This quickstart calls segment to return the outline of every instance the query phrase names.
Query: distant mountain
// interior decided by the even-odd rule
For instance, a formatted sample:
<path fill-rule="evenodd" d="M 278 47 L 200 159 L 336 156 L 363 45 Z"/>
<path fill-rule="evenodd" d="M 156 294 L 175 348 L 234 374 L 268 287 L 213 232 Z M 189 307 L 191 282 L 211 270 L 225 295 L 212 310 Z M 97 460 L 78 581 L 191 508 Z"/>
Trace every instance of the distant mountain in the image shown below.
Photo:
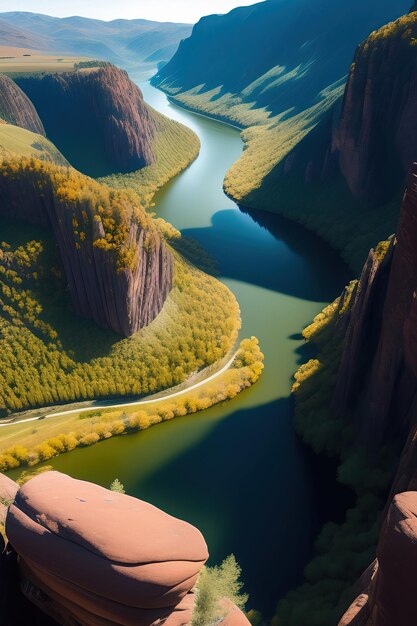
<path fill-rule="evenodd" d="M 225 15 L 214 15 L 202 18 L 195 26 L 191 37 L 183 42 L 170 62 L 161 69 L 154 81 L 160 87 L 183 92 L 200 86 L 199 95 L 219 87 L 219 92 L 211 96 L 214 101 L 227 93 L 237 96 L 244 103 L 254 103 L 258 107 L 266 106 L 275 113 L 282 112 L 294 107 L 299 110 L 310 106 L 321 91 L 346 75 L 356 46 L 373 30 L 406 12 L 410 8 L 411 0 L 352 0 L 348 4 L 331 0 L 269 0 L 247 7 L 238 8 Z"/>
<path fill-rule="evenodd" d="M 147 62 L 148 56 L 153 61 L 167 61 L 176 50 L 180 41 L 190 35 L 193 26 L 188 24 L 162 23 L 138 19 L 134 20 L 115 20 L 108 22 L 76 16 L 65 18 L 59 18 L 27 12 L 0 13 L 0 39 L 2 44 L 20 47 L 25 47 L 47 51 L 99 58 L 122 64 L 128 62 Z"/>

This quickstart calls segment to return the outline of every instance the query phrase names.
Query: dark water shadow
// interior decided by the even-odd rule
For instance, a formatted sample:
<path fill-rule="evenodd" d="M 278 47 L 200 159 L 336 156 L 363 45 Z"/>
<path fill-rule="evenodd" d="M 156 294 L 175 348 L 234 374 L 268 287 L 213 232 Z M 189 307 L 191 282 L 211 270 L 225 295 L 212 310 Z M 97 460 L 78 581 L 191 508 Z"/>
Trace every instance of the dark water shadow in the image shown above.
<path fill-rule="evenodd" d="M 284 218 L 262 212 L 223 210 L 213 214 L 211 227 L 184 229 L 182 234 L 200 242 L 217 261 L 222 277 L 238 280 L 298 298 L 318 302 L 330 301 L 336 297 L 349 279 L 349 270 L 335 251 L 317 236 L 298 224 Z"/>
<path fill-rule="evenodd" d="M 202 531 L 211 550 L 210 563 L 218 563 L 232 551 L 242 567 L 244 580 L 251 593 L 250 606 L 258 608 L 267 614 L 272 614 L 277 600 L 302 580 L 303 569 L 312 552 L 312 546 L 319 527 L 319 509 L 313 481 L 312 460 L 305 461 L 303 446 L 295 435 L 292 423 L 292 398 L 284 398 L 252 409 L 238 410 L 217 424 L 203 440 L 146 480 L 136 485 L 129 485 L 129 492 L 152 500 L 154 504 L 163 503 L 166 510 L 196 525 Z M 265 585 L 265 580 L 271 580 L 272 584 Z"/>

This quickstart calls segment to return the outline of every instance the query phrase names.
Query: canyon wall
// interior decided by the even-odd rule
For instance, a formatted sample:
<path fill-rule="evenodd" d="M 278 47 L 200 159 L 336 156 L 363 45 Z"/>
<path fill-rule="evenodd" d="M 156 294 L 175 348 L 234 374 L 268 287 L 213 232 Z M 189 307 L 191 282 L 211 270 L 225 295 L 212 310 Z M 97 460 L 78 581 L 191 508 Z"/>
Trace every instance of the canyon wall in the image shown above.
<path fill-rule="evenodd" d="M 207 97 L 213 101 L 225 96 L 225 117 L 227 113 L 229 95 L 237 97 L 239 102 L 255 107 L 265 107 L 274 113 L 299 111 L 316 103 L 322 91 L 344 77 L 356 46 L 371 31 L 409 9 L 410 0 L 366 0 L 351 0 L 348 12 L 344 11 L 342 4 L 336 4 L 330 0 L 294 0 L 290 3 L 268 0 L 251 6 L 238 8 L 225 15 L 212 15 L 204 17 L 195 25 L 191 37 L 182 41 L 174 57 L 159 70 L 153 81 L 164 89 L 175 94 L 193 89 L 195 105 L 198 109 L 200 95 L 208 92 Z"/>
<path fill-rule="evenodd" d="M 340 319 L 338 332 L 345 333 L 344 347 L 335 390 L 333 409 L 349 420 L 355 419 L 359 426 L 362 440 L 370 453 L 390 441 L 405 442 L 398 469 L 391 488 L 377 551 L 377 560 L 370 570 L 371 576 L 363 577 L 359 584 L 361 593 L 341 620 L 340 626 L 409 626 L 411 617 L 417 613 L 413 583 L 417 570 L 416 542 L 417 490 L 417 164 L 414 164 L 409 176 L 396 237 L 370 253 L 352 299 L 352 305 Z"/>
<path fill-rule="evenodd" d="M 344 95 L 324 117 L 317 126 L 277 167 L 277 176 L 281 178 L 293 175 L 306 184 L 328 181 L 338 172 L 342 175 L 352 196 L 364 207 L 373 207 L 386 203 L 394 198 L 404 186 L 410 165 L 417 155 L 417 121 L 414 113 L 417 105 L 417 12 L 412 12 L 372 33 L 357 49 L 350 70 Z"/>
<path fill-rule="evenodd" d="M 151 111 L 144 101 L 141 91 L 128 77 L 126 72 L 109 64 L 103 67 L 81 69 L 76 71 L 42 75 L 24 76 L 14 79 L 34 104 L 42 120 L 48 137 L 73 165 L 85 173 L 95 175 L 103 175 L 114 172 L 124 172 L 137 170 L 154 162 L 153 141 L 155 137 L 156 127 Z"/>
<path fill-rule="evenodd" d="M 0 118 L 6 122 L 26 129 L 41 135 L 45 135 L 44 128 L 37 112 L 33 104 L 25 94 L 11 79 L 0 73 Z"/>
<path fill-rule="evenodd" d="M 160 311 L 172 286 L 173 276 L 173 258 L 152 220 L 141 207 L 138 198 L 133 192 L 113 190 L 67 167 L 60 167 L 33 159 L 3 160 L 0 169 L 0 215 L 52 227 L 71 296 L 73 307 L 77 313 L 126 336 L 130 336 L 152 321 Z"/>
<path fill-rule="evenodd" d="M 389 435 L 407 432 L 416 415 L 417 405 L 417 300 L 416 296 L 417 282 L 417 163 L 410 173 L 395 240 L 383 245 L 370 253 L 357 287 L 352 307 L 345 315 L 348 316 L 344 350 L 335 391 L 334 408 L 340 413 L 347 415 L 351 413 L 359 414 L 363 438 L 372 445 L 378 445 Z"/>

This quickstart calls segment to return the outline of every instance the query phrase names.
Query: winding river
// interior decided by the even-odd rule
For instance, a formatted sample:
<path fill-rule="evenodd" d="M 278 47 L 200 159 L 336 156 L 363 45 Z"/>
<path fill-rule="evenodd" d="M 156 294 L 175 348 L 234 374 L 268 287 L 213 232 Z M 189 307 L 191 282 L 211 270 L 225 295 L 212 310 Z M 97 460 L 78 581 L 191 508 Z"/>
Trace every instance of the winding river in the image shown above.
<path fill-rule="evenodd" d="M 188 112 L 170 104 L 163 93 L 144 82 L 141 87 L 148 102 L 161 112 L 191 127 L 201 137 L 201 154 L 192 166 L 163 189 L 156 197 L 156 211 L 185 234 L 197 239 L 218 260 L 222 279 L 236 295 L 242 311 L 244 336 L 257 335 L 265 356 L 265 372 L 260 381 L 233 401 L 198 414 L 163 423 L 140 433 L 111 439 L 90 448 L 76 450 L 51 461 L 55 469 L 108 486 L 116 476 L 123 482 L 128 493 L 149 501 L 165 510 L 198 526 L 207 538 L 213 564 L 233 552 L 242 566 L 246 589 L 250 595 L 249 605 L 271 614 L 277 598 L 298 582 L 310 552 L 319 517 L 319 491 L 309 456 L 293 432 L 290 393 L 291 376 L 304 354 L 299 332 L 324 305 L 337 295 L 347 280 L 346 270 L 336 255 L 317 238 L 298 226 L 270 216 L 250 216 L 242 212 L 222 192 L 222 182 L 226 171 L 241 154 L 242 144 L 238 130 L 216 121 Z"/>

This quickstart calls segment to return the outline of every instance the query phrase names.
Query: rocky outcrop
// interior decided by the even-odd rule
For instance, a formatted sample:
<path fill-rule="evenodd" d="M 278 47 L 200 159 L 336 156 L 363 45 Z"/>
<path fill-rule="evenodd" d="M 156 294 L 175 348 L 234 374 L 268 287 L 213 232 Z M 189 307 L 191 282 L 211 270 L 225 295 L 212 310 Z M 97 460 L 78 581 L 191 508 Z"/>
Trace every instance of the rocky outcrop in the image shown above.
<path fill-rule="evenodd" d="M 414 622 L 414 617 L 417 613 L 417 597 L 415 593 L 415 581 L 417 573 L 417 492 L 410 491 L 398 495 L 394 498 L 390 507 L 380 535 L 377 552 L 377 566 L 374 570 L 374 574 L 368 585 L 364 587 L 363 592 L 355 601 L 340 621 L 339 626 L 408 626 Z"/>
<path fill-rule="evenodd" d="M 63 626 L 71 626 L 75 623 L 81 626 L 149 626 L 163 623 L 169 626 L 184 626 L 191 623 L 195 597 L 194 588 L 199 573 L 208 557 L 207 546 L 201 533 L 190 524 L 168 515 L 150 504 L 56 472 L 46 472 L 37 476 L 21 487 L 8 511 L 6 529 L 8 540 L 18 555 L 22 590 L 31 601 Z M 247 619 L 230 601 L 223 599 L 221 603 L 225 614 L 223 626 L 249 626 Z"/>
<path fill-rule="evenodd" d="M 323 116 L 319 124 L 300 142 L 276 168 L 276 175 L 280 180 L 294 174 L 300 183 L 309 184 L 327 181 L 340 173 L 354 199 L 364 207 L 372 207 L 389 202 L 404 186 L 410 165 L 417 157 L 417 122 L 414 113 L 417 106 L 417 12 L 412 12 L 372 33 L 356 50 L 342 101 L 337 101 L 333 108 Z"/>
<path fill-rule="evenodd" d="M 103 174 L 117 171 L 121 172 L 134 171 L 154 162 L 153 142 L 156 131 L 154 119 L 150 110 L 145 103 L 140 89 L 129 79 L 126 72 L 109 64 L 103 67 L 83 69 L 71 72 L 42 75 L 38 77 L 24 77 L 16 79 L 19 85 L 35 105 L 44 124 L 47 135 L 75 167 L 88 174 L 95 173 L 94 168 L 99 168 L 96 173 Z M 79 154 L 81 149 L 87 152 L 84 156 Z"/>
<path fill-rule="evenodd" d="M 69 168 L 60 167 L 44 162 L 23 158 L 19 160 L 3 161 L 0 168 L 0 214 L 52 227 L 54 233 L 75 311 L 84 317 L 91 318 L 101 325 L 128 337 L 151 322 L 160 311 L 172 286 L 173 274 L 173 258 L 151 218 L 141 207 L 137 196 L 133 192 L 113 190 Z"/>
<path fill-rule="evenodd" d="M 6 530 L 9 541 L 20 557 L 20 565 L 24 575 L 67 613 L 84 624 L 106 623 L 145 626 L 163 621 L 168 625 L 182 625 L 190 622 L 194 598 L 192 593 L 199 571 L 208 557 L 207 547 L 201 534 L 192 526 L 168 515 L 146 503 L 55 472 L 48 472 L 33 479 L 20 489 L 7 517 Z"/>
<path fill-rule="evenodd" d="M 407 190 L 404 197 L 400 220 L 395 241 L 386 244 L 370 254 L 358 285 L 353 303 L 347 314 L 348 320 L 344 348 L 335 391 L 334 406 L 339 413 L 357 415 L 360 422 L 363 438 L 372 445 L 379 445 L 388 435 L 399 434 L 406 436 L 412 423 L 417 416 L 417 297 L 417 163 L 410 174 Z"/>
<path fill-rule="evenodd" d="M 41 135 L 45 135 L 43 125 L 33 104 L 25 94 L 11 79 L 4 75 L 0 74 L 0 118 L 9 123 L 31 131 Z"/>
<path fill-rule="evenodd" d="M 417 155 L 417 121 L 414 114 L 417 104 L 417 13 L 412 13 L 373 33 L 357 50 L 350 72 L 339 125 L 334 138 L 334 148 L 338 150 L 340 167 L 354 197 L 370 205 L 388 201 L 404 180 L 410 165 Z"/>

